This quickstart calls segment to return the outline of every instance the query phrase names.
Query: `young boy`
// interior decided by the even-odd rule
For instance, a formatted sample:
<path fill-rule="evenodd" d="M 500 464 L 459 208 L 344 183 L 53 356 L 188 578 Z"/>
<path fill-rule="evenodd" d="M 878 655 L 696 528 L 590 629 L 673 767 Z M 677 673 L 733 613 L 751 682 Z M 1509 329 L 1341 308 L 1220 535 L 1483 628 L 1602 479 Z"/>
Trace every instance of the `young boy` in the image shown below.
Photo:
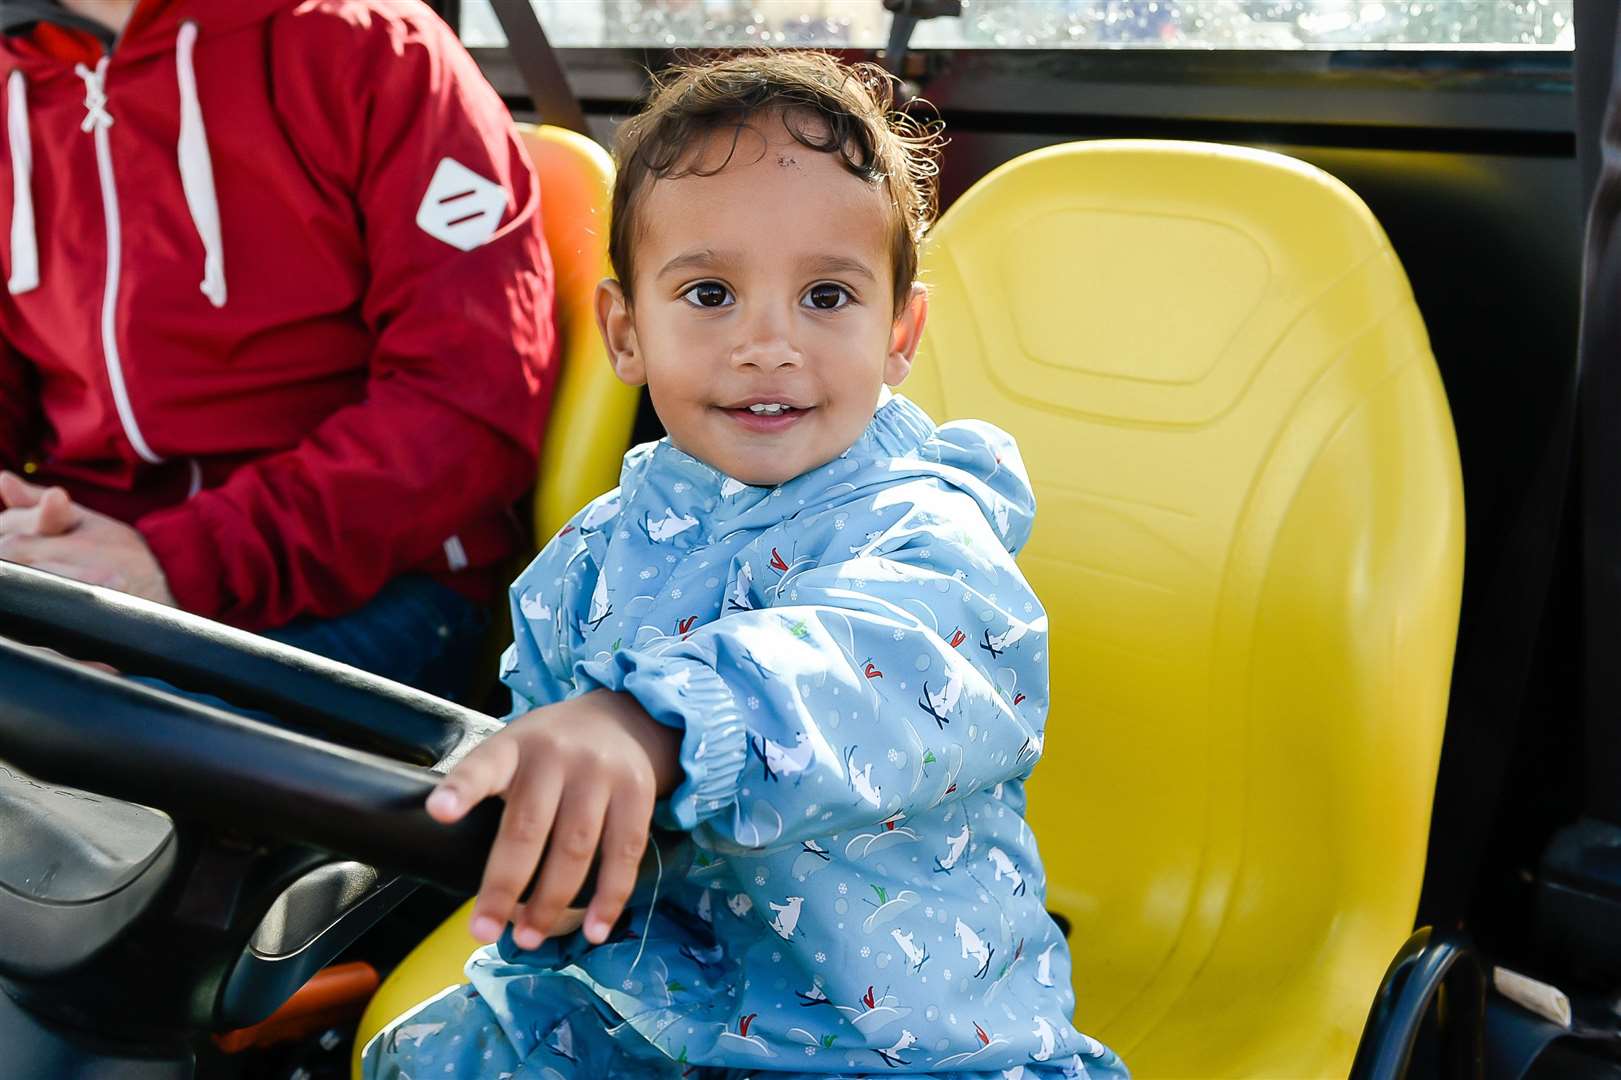
<path fill-rule="evenodd" d="M 1012 439 L 984 423 L 936 424 L 888 388 L 906 377 L 924 326 L 927 296 L 915 281 L 917 240 L 932 215 L 935 134 L 891 112 L 890 85 L 878 70 L 802 53 L 745 56 L 679 70 L 621 130 L 611 247 L 617 278 L 599 289 L 598 320 L 619 377 L 647 388 L 669 438 L 629 453 L 618 489 L 591 503 L 552 541 L 512 588 L 516 640 L 503 663 L 518 718 L 461 762 L 429 800 L 430 813 L 449 822 L 490 794 L 508 802 L 475 909 L 474 934 L 500 943 L 469 961 L 470 987 L 447 992 L 385 1030 L 366 1050 L 370 1077 L 719 1077 L 917 1073 L 1025 1078 L 1126 1075 L 1117 1056 L 1072 1028 L 1068 948 L 1043 904 L 1043 871 L 1024 814 L 1023 782 L 1039 754 L 1047 702 L 1046 617 L 1012 559 L 1031 528 L 1033 497 Z M 597 887 L 579 933 L 564 909 L 600 848 Z M 657 872 L 636 881 L 653 819 L 676 837 L 655 849 Z M 542 872 L 527 904 L 517 900 L 539 864 Z"/>

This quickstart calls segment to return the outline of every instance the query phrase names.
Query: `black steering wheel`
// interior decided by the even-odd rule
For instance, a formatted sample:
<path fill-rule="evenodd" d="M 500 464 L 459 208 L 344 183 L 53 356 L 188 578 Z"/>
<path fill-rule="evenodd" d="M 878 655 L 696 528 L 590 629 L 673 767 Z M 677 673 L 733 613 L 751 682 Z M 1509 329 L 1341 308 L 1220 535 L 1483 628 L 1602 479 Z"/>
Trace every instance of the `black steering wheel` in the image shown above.
<path fill-rule="evenodd" d="M 453 827 L 434 823 L 422 807 L 439 774 L 500 725 L 492 718 L 397 684 L 186 613 L 19 566 L 0 562 L 0 991 L 0 1044 L 12 1048 L 31 1019 L 57 1040 L 120 1040 L 126 1050 L 184 1043 L 203 1033 L 256 1023 L 420 881 L 466 895 L 476 889 L 499 819 L 500 803 L 488 800 Z M 253 718 L 74 662 L 96 661 L 252 712 Z"/>

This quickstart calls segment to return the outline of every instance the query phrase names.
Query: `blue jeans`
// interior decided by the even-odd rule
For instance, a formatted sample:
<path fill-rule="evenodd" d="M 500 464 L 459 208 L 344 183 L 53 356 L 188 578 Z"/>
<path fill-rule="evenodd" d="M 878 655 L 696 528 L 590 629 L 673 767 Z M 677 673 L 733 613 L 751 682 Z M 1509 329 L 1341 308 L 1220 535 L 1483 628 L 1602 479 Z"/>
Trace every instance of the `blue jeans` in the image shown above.
<path fill-rule="evenodd" d="M 455 701 L 467 690 L 489 620 L 487 611 L 426 575 L 409 575 L 395 579 L 362 608 L 344 615 L 325 619 L 304 616 L 263 636 Z"/>

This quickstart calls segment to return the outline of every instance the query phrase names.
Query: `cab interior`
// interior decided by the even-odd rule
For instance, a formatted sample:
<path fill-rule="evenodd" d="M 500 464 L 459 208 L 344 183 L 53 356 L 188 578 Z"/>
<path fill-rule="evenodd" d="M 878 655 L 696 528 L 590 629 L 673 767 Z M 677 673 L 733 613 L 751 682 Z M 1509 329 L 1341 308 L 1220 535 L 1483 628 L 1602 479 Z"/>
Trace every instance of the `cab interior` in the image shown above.
<path fill-rule="evenodd" d="M 610 378 L 587 304 L 604 264 L 612 131 L 645 94 L 648 73 L 697 48 L 812 46 L 885 63 L 937 109 L 950 135 L 941 170 L 941 218 L 922 255 L 935 309 L 909 393 L 939 419 L 982 415 L 1021 439 L 1043 512 L 1022 564 L 1055 616 L 1054 711 L 1030 806 L 1049 866 L 1048 905 L 1070 930 L 1080 1028 L 1112 1045 L 1140 1077 L 1621 1076 L 1621 726 L 1609 678 L 1621 606 L 1606 545 L 1621 491 L 1607 488 L 1613 357 L 1583 336 L 1601 302 L 1587 212 L 1600 172 L 1617 14 L 1605 0 L 1377 4 L 1360 0 L 461 0 L 439 1 L 518 122 L 540 173 L 566 356 L 532 509 L 537 544 L 614 478 L 624 448 L 661 433 L 649 406 Z M 0 844 L 0 1042 L 26 1046 L 36 1076 L 342 1077 L 380 1024 L 451 982 L 471 945 L 454 910 L 471 889 L 496 807 L 445 834 L 419 810 L 432 776 L 494 726 L 481 715 L 202 621 L 0 563 L 0 814 L 16 844 Z M 38 644 L 221 697 L 268 719 L 244 719 L 19 648 Z M 45 858 L 76 868 L 52 895 L 32 885 Z"/>

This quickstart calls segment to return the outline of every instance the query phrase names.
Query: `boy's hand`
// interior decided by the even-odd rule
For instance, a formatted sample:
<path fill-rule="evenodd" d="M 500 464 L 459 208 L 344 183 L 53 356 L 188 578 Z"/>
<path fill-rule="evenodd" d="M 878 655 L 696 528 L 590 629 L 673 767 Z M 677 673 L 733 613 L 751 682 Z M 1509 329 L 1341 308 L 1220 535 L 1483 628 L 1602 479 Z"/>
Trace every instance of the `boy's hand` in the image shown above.
<path fill-rule="evenodd" d="M 681 732 L 655 722 L 629 694 L 600 690 L 523 715 L 473 750 L 450 772 L 429 797 L 426 808 L 436 820 L 451 824 L 488 796 L 501 795 L 507 803 L 474 908 L 471 932 L 479 941 L 495 941 L 508 921 L 514 923 L 514 940 L 521 948 L 534 949 L 552 932 L 583 883 L 598 847 L 602 850 L 594 895 L 584 917 L 584 936 L 596 945 L 605 940 L 631 893 L 648 839 L 655 800 L 679 785 Z M 544 850 L 545 862 L 528 903 L 519 908 L 518 899 L 534 875 Z"/>

